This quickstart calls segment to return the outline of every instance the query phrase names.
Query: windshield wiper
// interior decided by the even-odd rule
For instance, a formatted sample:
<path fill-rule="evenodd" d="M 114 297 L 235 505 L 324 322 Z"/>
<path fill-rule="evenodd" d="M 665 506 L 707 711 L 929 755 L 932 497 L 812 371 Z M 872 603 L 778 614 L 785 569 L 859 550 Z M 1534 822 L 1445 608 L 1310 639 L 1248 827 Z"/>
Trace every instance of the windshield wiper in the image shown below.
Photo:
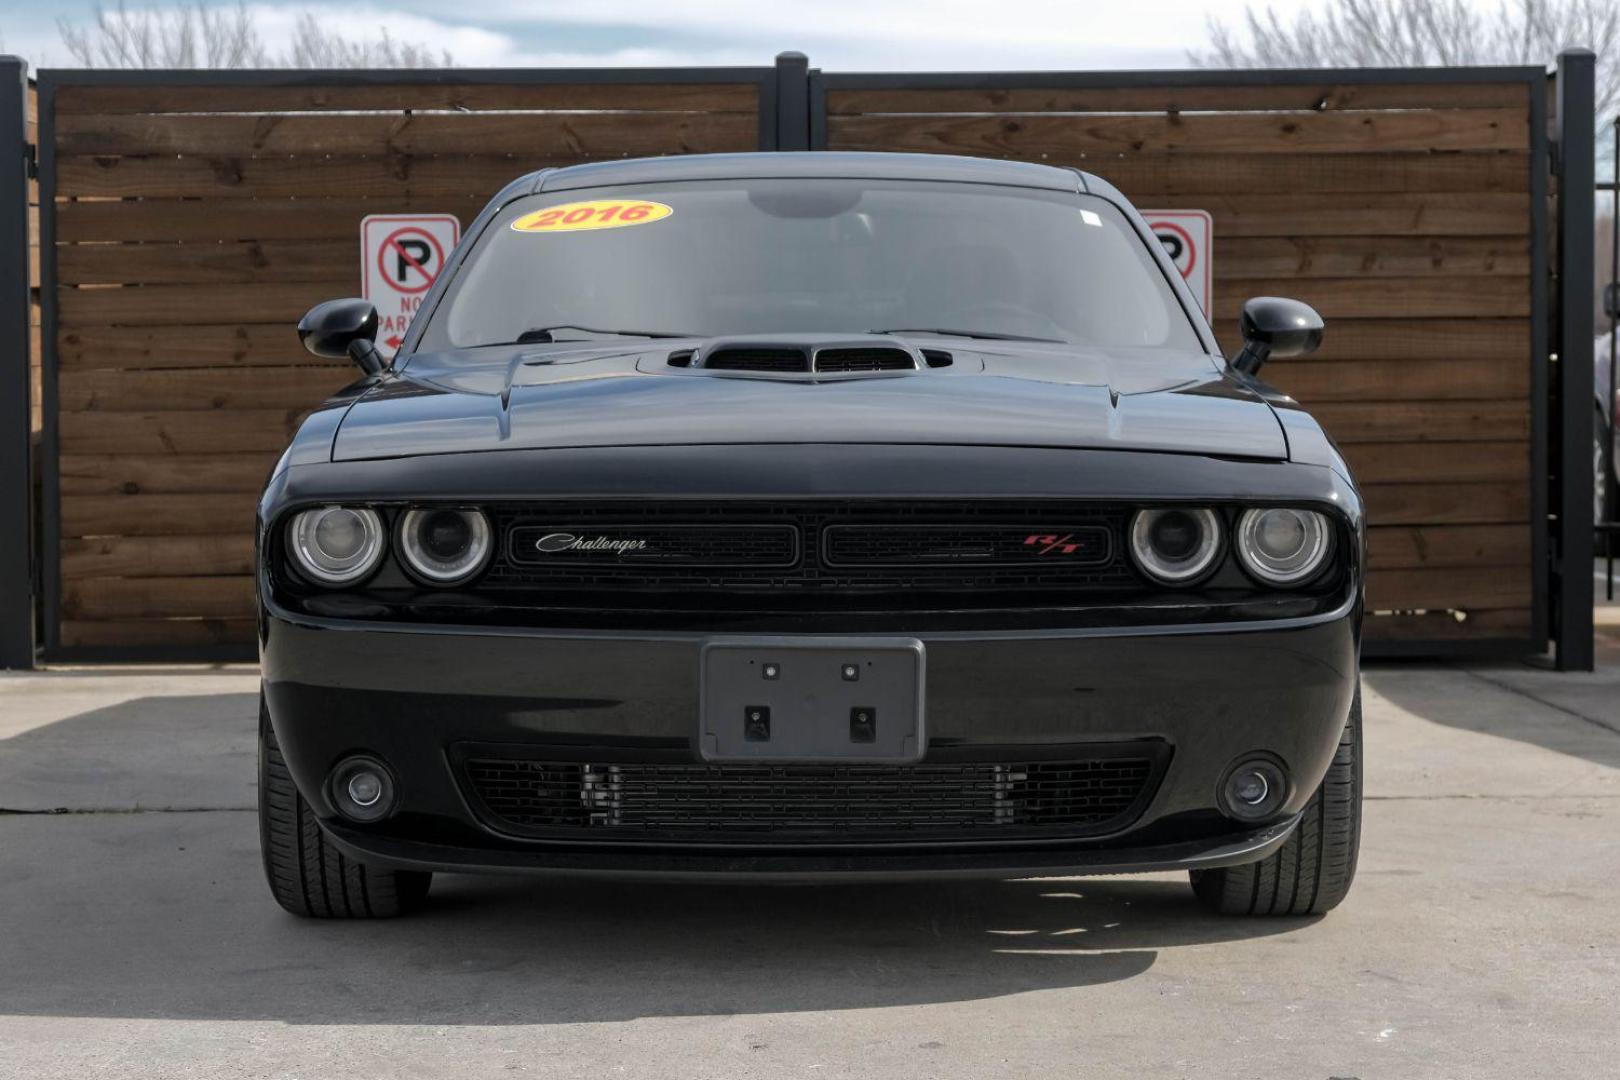
<path fill-rule="evenodd" d="M 662 332 L 621 329 L 602 329 L 569 324 L 558 325 L 528 329 L 521 333 L 514 344 L 548 343 L 556 341 L 555 333 L 561 331 L 570 331 L 587 334 L 629 337 L 656 338 L 685 338 L 699 335 L 677 332 Z"/>
<path fill-rule="evenodd" d="M 929 334 L 989 340 L 1019 341 L 1067 344 L 1060 339 L 991 332 L 943 328 L 892 328 L 866 331 L 867 333 L 883 335 L 908 334 Z"/>

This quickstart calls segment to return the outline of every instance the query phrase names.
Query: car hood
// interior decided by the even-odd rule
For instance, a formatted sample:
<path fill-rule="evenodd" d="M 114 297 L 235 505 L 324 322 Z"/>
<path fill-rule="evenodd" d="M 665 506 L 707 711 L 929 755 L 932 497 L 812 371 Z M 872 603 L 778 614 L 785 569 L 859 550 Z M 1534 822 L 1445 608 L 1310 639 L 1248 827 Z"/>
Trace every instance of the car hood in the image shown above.
<path fill-rule="evenodd" d="M 1219 371 L 1208 355 L 1157 350 L 1100 350 L 1065 345 L 988 343 L 917 337 L 907 345 L 950 354 L 950 366 L 863 375 L 764 375 L 674 367 L 669 356 L 704 345 L 703 341 L 624 342 L 485 348 L 413 355 L 400 375 L 386 379 L 354 404 L 339 427 L 332 450 L 335 461 L 491 450 L 718 444 L 806 443 L 929 444 L 1125 449 L 1283 460 L 1288 446 L 1273 410 L 1251 390 Z"/>

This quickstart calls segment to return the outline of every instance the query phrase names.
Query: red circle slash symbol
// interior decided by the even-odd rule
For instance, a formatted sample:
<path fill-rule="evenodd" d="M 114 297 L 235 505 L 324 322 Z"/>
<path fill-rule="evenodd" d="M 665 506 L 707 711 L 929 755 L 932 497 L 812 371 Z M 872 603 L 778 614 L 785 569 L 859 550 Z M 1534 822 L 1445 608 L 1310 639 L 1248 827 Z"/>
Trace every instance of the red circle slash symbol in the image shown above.
<path fill-rule="evenodd" d="M 433 285 L 439 270 L 444 265 L 445 255 L 439 240 L 430 232 L 412 225 L 391 232 L 379 247 L 377 258 L 378 269 L 392 289 L 402 293 L 413 294 L 427 291 Z"/>

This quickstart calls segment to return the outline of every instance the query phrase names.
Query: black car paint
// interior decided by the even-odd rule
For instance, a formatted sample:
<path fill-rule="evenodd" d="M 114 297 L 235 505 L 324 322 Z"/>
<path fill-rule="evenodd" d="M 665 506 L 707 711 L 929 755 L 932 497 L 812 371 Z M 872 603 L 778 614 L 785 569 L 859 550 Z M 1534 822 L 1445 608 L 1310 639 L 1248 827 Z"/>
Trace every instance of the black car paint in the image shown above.
<path fill-rule="evenodd" d="M 1362 503 L 1342 459 L 1310 415 L 1276 390 L 1227 368 L 1184 286 L 1154 247 L 1209 354 L 1125 356 L 1066 346 L 916 336 L 905 343 L 951 351 L 952 368 L 861 378 L 734 376 L 669 368 L 668 354 L 702 342 L 590 342 L 413 354 L 423 319 L 414 325 L 392 370 L 354 384 L 309 417 L 273 474 L 260 504 L 260 641 L 268 709 L 291 773 L 330 835 L 360 859 L 400 867 L 777 875 L 1092 872 L 1231 864 L 1259 859 L 1280 845 L 1331 758 L 1355 689 L 1361 615 Z M 1216 608 L 1200 595 L 1168 595 L 1141 616 L 1014 628 L 916 629 L 930 653 L 929 718 L 936 745 L 1014 747 L 1033 742 L 1161 739 L 1174 748 L 1171 768 L 1136 823 L 1119 836 L 995 848 L 874 845 L 791 850 L 665 848 L 550 842 L 506 836 L 481 818 L 454 777 L 446 752 L 458 742 L 599 745 L 611 753 L 688 751 L 702 630 L 470 624 L 392 609 L 325 616 L 282 595 L 275 581 L 275 532 L 294 509 L 336 501 L 476 503 L 574 496 L 673 498 L 1043 497 L 1321 507 L 1343 528 L 1346 577 L 1331 595 L 1305 604 Z M 1062 169 L 949 159 L 895 160 L 886 155 L 777 155 L 581 167 L 517 180 L 480 215 L 423 306 L 429 311 L 485 222 L 509 199 L 533 191 L 632 183 L 636 175 L 892 175 L 890 168 L 969 183 L 1034 183 L 1113 197 L 1149 243 L 1141 218 L 1104 182 Z M 1236 756 L 1259 749 L 1284 759 L 1296 780 L 1279 818 L 1258 828 L 1222 820 L 1214 810 L 1218 778 Z M 381 755 L 397 773 L 406 806 L 391 820 L 365 827 L 339 821 L 323 789 L 327 769 L 357 749 Z M 776 632 L 805 631 L 785 618 Z"/>
<path fill-rule="evenodd" d="M 603 446 L 790 443 L 955 444 L 1144 450 L 1197 453 L 1215 445 L 1231 456 L 1270 460 L 1287 458 L 1287 443 L 1276 415 L 1252 389 L 1214 369 L 1208 356 L 1148 350 L 1113 353 L 1062 345 L 969 342 L 918 336 L 912 341 L 952 352 L 953 366 L 872 376 L 768 375 L 671 367 L 669 355 L 702 344 L 700 339 L 644 343 L 480 348 L 453 354 L 416 354 L 402 377 L 377 386 L 352 406 L 334 440 L 333 459 L 342 462 L 394 456 L 508 449 L 558 449 Z"/>

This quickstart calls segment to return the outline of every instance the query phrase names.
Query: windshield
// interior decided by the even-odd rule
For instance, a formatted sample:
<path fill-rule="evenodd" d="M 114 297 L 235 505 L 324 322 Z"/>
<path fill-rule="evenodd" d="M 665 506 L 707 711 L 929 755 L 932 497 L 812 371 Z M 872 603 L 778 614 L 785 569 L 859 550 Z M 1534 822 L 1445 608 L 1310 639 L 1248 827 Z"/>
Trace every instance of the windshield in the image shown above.
<path fill-rule="evenodd" d="M 939 330 L 1106 346 L 1165 347 L 1202 352 L 1195 332 L 1142 241 L 1116 207 L 1095 196 L 989 185 L 837 179 L 753 179 L 638 185 L 532 195 L 515 201 L 485 230 L 425 328 L 421 349 L 585 339 L 613 332 L 702 336 L 804 332 L 848 333 Z"/>

